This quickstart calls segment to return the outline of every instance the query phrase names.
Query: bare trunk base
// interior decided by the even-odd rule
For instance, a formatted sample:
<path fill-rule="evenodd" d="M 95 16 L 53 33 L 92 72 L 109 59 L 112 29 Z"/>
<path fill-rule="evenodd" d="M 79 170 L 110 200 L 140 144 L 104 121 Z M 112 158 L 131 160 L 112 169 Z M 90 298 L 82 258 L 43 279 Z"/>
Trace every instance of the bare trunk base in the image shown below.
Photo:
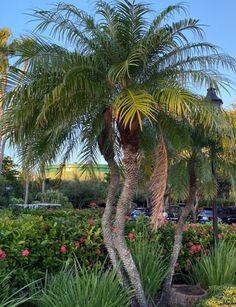
<path fill-rule="evenodd" d="M 171 287 L 170 296 L 170 300 L 169 298 L 170 303 L 169 306 L 174 307 L 194 307 L 199 299 L 200 299 L 206 295 L 206 291 L 201 288 L 197 286 L 191 285 L 175 285 Z"/>

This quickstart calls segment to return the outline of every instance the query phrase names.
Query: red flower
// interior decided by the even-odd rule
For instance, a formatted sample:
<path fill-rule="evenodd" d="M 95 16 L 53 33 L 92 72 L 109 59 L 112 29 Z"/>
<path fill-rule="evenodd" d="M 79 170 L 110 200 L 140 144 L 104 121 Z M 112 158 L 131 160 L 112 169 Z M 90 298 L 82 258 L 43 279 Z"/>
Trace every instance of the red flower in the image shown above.
<path fill-rule="evenodd" d="M 205 249 L 204 251 L 207 255 L 210 251 L 209 249 Z"/>
<path fill-rule="evenodd" d="M 64 245 L 63 244 L 60 248 L 61 253 L 66 253 L 67 249 L 68 248 Z"/>
<path fill-rule="evenodd" d="M 80 240 L 81 243 L 84 243 L 85 242 L 85 238 L 83 237 L 81 237 Z"/>
<path fill-rule="evenodd" d="M 28 249 L 24 249 L 23 251 L 22 249 L 21 255 L 25 257 L 28 257 L 30 253 Z"/>
<path fill-rule="evenodd" d="M 96 207 L 98 205 L 94 202 L 93 202 L 91 203 L 90 204 L 91 207 Z"/>
<path fill-rule="evenodd" d="M 201 251 L 202 248 L 200 244 L 196 245 L 196 247 L 197 251 Z"/>
<path fill-rule="evenodd" d="M 134 240 L 135 239 L 135 235 L 132 233 L 131 232 L 128 236 L 128 237 L 130 240 Z"/>
<path fill-rule="evenodd" d="M 7 254 L 1 249 L 0 250 L 0 261 L 2 261 L 6 258 Z"/>
<path fill-rule="evenodd" d="M 193 253 L 197 252 L 198 249 L 197 246 L 193 245 L 193 247 L 192 245 L 190 249 L 192 254 L 195 254 Z"/>
<path fill-rule="evenodd" d="M 92 226 L 93 225 L 97 222 L 95 220 L 91 218 L 91 219 L 88 220 L 88 224 Z"/>

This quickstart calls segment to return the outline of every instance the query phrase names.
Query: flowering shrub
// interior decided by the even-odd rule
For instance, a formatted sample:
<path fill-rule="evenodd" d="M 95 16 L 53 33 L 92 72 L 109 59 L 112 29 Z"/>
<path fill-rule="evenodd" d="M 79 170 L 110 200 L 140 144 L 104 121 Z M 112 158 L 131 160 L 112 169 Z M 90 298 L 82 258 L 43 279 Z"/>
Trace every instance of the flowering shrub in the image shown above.
<path fill-rule="evenodd" d="M 81 265 L 91 266 L 103 264 L 106 255 L 100 226 L 100 219 L 94 217 L 94 210 L 87 210 L 87 215 L 81 216 L 80 212 L 74 210 L 70 211 L 49 211 L 47 210 L 36 211 L 27 211 L 31 214 L 22 213 L 17 219 L 12 216 L 3 215 L 0 219 L 0 270 L 7 272 L 14 270 L 11 275 L 12 281 L 17 286 L 28 282 L 29 278 L 36 279 L 43 277 L 46 271 L 58 271 L 66 260 L 73 261 L 75 254 Z"/>
<path fill-rule="evenodd" d="M 208 254 L 212 246 L 213 242 L 213 230 L 211 224 L 187 224 L 184 229 L 182 245 L 178 261 L 176 265 L 176 273 L 189 273 L 192 269 L 192 265 L 196 263 L 200 260 L 201 255 Z M 159 241 L 163 247 L 164 255 L 168 257 L 172 251 L 174 240 L 174 236 L 175 228 L 176 224 L 170 222 L 166 224 L 160 229 L 155 232 L 150 231 L 146 231 L 146 237 L 154 242 Z M 140 219 L 137 223 L 127 222 L 127 233 L 133 233 L 137 240 L 138 239 L 142 238 L 142 234 L 149 226 L 145 220 Z M 223 225 L 219 225 L 219 238 L 225 241 L 229 241 L 236 242 L 236 228 L 232 225 Z M 132 243 L 130 241 L 130 246 Z"/>
<path fill-rule="evenodd" d="M 44 209 L 20 212 L 19 216 L 13 216 L 10 211 L 2 212 L 0 219 L 0 270 L 5 270 L 6 274 L 12 271 L 12 284 L 22 285 L 28 282 L 29 278 L 36 279 L 43 277 L 46 271 L 52 272 L 60 270 L 65 261 L 73 261 L 75 254 L 81 264 L 89 267 L 98 266 L 105 262 L 106 254 L 105 243 L 103 240 L 101 228 L 101 217 L 103 210 L 91 208 L 92 209 L 74 210 L 60 210 L 50 211 Z M 203 253 L 208 253 L 212 243 L 212 229 L 211 225 L 198 225 L 190 224 L 185 227 L 183 239 L 183 244 L 176 268 L 176 272 L 188 272 L 191 267 L 191 263 L 198 261 Z M 147 219 L 141 219 L 137 222 L 130 221 L 126 216 L 126 233 L 127 241 L 131 249 L 135 242 L 142 239 L 148 240 L 154 244 L 158 242 L 162 245 L 164 255 L 168 257 L 171 253 L 173 245 L 175 225 L 171 223 L 168 223 L 156 232 L 150 230 Z M 220 237 L 226 240 L 236 240 L 236 227 L 228 225 L 221 225 L 219 229 Z M 115 233 L 116 229 L 112 227 L 112 232 Z"/>

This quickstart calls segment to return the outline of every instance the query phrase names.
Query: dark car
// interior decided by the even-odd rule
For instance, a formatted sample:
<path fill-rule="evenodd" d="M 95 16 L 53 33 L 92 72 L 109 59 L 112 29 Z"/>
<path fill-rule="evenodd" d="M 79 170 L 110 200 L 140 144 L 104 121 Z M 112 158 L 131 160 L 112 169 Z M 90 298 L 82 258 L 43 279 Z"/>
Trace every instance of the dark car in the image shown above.
<path fill-rule="evenodd" d="M 236 222 L 236 207 L 220 207 L 222 208 L 217 208 L 217 212 L 218 220 L 223 223 L 230 224 L 231 224 Z M 204 208 L 198 215 L 198 222 L 201 223 L 211 222 L 213 218 L 213 209 L 211 208 Z"/>
<path fill-rule="evenodd" d="M 170 221 L 177 223 L 179 220 L 179 215 L 177 213 L 173 212 L 174 213 L 168 213 L 167 219 Z"/>
<path fill-rule="evenodd" d="M 149 208 L 145 208 L 139 207 L 141 208 L 136 208 L 131 212 L 130 216 L 132 220 L 136 220 L 139 216 L 143 216 L 142 215 L 146 217 L 150 217 L 151 214 L 151 210 Z"/>
<path fill-rule="evenodd" d="M 223 208 L 218 208 L 218 216 L 221 218 L 222 222 L 222 223 L 231 224 L 236 223 L 236 207 L 221 207 Z"/>

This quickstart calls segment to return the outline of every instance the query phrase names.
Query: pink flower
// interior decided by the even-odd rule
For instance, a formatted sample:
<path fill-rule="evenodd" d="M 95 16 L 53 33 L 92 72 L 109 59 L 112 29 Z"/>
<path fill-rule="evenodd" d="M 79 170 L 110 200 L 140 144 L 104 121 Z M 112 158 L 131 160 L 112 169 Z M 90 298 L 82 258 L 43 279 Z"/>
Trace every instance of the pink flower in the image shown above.
<path fill-rule="evenodd" d="M 177 262 L 176 261 L 175 268 L 178 268 L 179 267 L 179 263 Z"/>
<path fill-rule="evenodd" d="M 21 255 L 25 257 L 28 257 L 30 253 L 28 249 L 24 249 L 23 251 L 22 249 Z"/>
<path fill-rule="evenodd" d="M 6 258 L 7 254 L 1 249 L 0 250 L 0 261 L 2 261 Z"/>
<path fill-rule="evenodd" d="M 200 244 L 196 245 L 196 247 L 197 251 L 201 251 L 202 248 Z"/>
<path fill-rule="evenodd" d="M 236 227 L 236 223 L 232 223 L 232 225 L 235 229 Z"/>
<path fill-rule="evenodd" d="M 128 238 L 131 240 L 134 240 L 135 239 L 135 235 L 133 233 L 129 233 L 131 234 L 128 234 Z"/>
<path fill-rule="evenodd" d="M 60 248 L 61 253 L 66 253 L 67 249 L 68 248 L 64 245 L 63 244 Z"/>
<path fill-rule="evenodd" d="M 209 249 L 205 249 L 204 251 L 207 255 L 210 251 Z"/>
<path fill-rule="evenodd" d="M 126 221 L 129 221 L 131 219 L 130 216 L 126 215 L 125 218 Z"/>
<path fill-rule="evenodd" d="M 190 249 L 192 254 L 195 254 L 193 253 L 197 252 L 198 249 L 197 246 L 193 245 L 193 247 L 192 245 Z"/>
<path fill-rule="evenodd" d="M 90 204 L 91 207 L 96 207 L 98 205 L 94 202 L 93 202 L 91 203 Z"/>

